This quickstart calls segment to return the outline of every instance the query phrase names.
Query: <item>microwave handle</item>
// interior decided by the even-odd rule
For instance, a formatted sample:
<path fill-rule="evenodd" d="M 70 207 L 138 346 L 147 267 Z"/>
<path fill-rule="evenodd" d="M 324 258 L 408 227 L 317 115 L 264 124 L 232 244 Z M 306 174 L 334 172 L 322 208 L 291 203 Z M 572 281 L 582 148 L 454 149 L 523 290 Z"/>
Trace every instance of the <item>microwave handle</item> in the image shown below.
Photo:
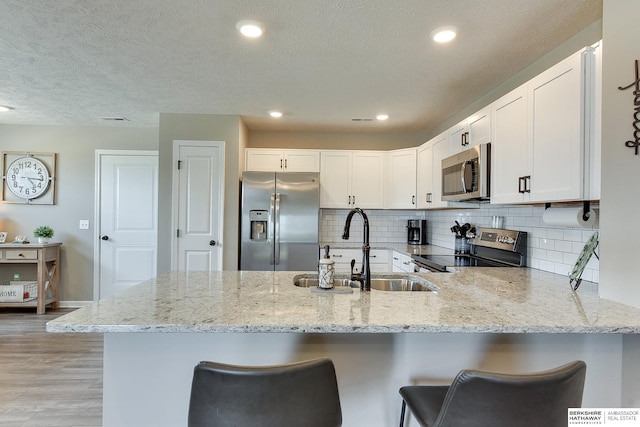
<path fill-rule="evenodd" d="M 462 186 L 464 193 L 467 193 L 473 191 L 473 188 L 469 189 L 467 187 L 465 177 L 467 164 L 471 164 L 472 170 L 472 177 L 474 173 L 474 165 L 473 161 L 466 161 L 462 163 L 461 170 L 461 180 Z M 473 182 L 473 177 L 472 180 Z"/>

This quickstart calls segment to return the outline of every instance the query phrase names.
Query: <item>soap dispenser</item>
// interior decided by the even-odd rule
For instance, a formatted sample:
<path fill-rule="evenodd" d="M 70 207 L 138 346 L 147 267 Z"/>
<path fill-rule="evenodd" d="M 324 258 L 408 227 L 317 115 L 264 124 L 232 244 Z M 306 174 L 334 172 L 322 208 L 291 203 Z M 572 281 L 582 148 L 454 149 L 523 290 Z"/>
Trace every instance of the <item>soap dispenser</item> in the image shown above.
<path fill-rule="evenodd" d="M 334 261 L 330 259 L 329 250 L 330 248 L 328 244 L 324 248 L 324 258 L 319 260 L 319 274 L 318 287 L 322 289 L 332 289 L 334 286 L 334 279 L 335 265 Z"/>

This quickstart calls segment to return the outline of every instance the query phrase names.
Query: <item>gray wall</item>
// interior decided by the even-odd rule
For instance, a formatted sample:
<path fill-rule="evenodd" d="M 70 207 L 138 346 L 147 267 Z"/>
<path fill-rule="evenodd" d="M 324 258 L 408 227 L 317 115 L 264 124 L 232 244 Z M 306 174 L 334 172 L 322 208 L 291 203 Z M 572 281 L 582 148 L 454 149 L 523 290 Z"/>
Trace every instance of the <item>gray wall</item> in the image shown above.
<path fill-rule="evenodd" d="M 223 269 L 228 270 L 237 270 L 238 256 L 239 192 L 239 178 L 242 171 L 240 158 L 244 156 L 244 150 L 248 133 L 239 116 L 225 115 L 182 114 L 160 114 L 159 136 L 159 198 L 158 273 L 169 271 L 171 267 L 171 239 L 174 233 L 171 227 L 172 203 L 172 171 L 175 166 L 172 162 L 174 140 L 221 141 L 225 143 L 225 191 L 223 251 Z"/>
<path fill-rule="evenodd" d="M 20 233 L 33 239 L 33 230 L 40 225 L 49 225 L 55 230 L 53 241 L 62 242 L 60 297 L 63 301 L 89 301 L 93 299 L 93 249 L 94 239 L 98 232 L 94 227 L 95 149 L 124 149 L 157 150 L 158 130 L 153 128 L 81 127 L 11 125 L 0 125 L 1 151 L 36 151 L 57 153 L 56 194 L 56 204 L 44 206 L 0 203 L 0 220 L 4 223 L 10 239 Z M 81 219 L 90 219 L 90 230 L 78 230 L 78 224 Z"/>

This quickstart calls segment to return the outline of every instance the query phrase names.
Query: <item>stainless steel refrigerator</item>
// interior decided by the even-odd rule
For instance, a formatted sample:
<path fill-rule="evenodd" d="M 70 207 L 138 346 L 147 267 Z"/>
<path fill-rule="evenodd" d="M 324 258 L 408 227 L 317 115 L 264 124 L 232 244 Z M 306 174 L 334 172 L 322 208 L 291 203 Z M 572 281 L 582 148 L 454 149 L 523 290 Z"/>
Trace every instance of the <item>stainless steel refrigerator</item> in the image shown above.
<path fill-rule="evenodd" d="M 319 253 L 318 231 L 319 227 L 319 174 L 303 172 L 244 172 L 242 178 L 242 190 L 240 264 L 240 270 L 274 270 L 278 271 L 317 270 Z"/>

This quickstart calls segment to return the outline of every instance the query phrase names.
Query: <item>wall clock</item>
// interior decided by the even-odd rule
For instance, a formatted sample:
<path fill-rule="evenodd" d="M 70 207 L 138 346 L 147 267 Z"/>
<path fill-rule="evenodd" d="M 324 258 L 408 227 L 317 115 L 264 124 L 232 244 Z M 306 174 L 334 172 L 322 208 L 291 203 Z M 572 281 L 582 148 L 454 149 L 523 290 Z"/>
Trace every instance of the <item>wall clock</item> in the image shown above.
<path fill-rule="evenodd" d="M 55 153 L 34 153 L 4 152 L 3 157 L 3 188 L 2 201 L 10 203 L 45 204 L 54 204 L 55 180 Z"/>

